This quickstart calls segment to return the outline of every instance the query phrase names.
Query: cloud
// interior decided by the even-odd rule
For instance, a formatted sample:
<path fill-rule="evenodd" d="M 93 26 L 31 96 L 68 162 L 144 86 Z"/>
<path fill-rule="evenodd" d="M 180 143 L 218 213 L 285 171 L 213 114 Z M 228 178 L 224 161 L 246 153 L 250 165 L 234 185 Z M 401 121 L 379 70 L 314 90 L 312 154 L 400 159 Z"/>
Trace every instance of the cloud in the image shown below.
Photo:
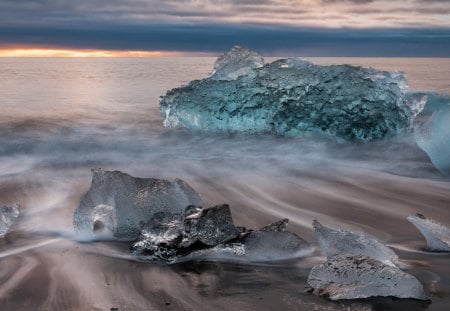
<path fill-rule="evenodd" d="M 448 6 L 445 1 L 439 0 L 430 1 L 416 0 L 407 1 L 401 0 L 111 0 L 107 1 L 101 0 L 39 0 L 35 1 L 29 0 L 14 1 L 10 0 L 0 0 L 0 26 L 27 25 L 62 25 L 99 24 L 113 22 L 130 24 L 175 23 L 197 24 L 206 23 L 229 24 L 252 23 L 285 25 L 303 27 L 403 27 L 415 22 L 417 27 L 450 27 L 450 21 L 446 15 L 448 11 Z M 377 10 L 382 10 L 386 17 L 387 22 L 380 23 Z"/>
<path fill-rule="evenodd" d="M 114 25 L 110 24 L 94 30 L 88 27 L 75 29 L 71 28 L 0 28 L 0 41 L 7 45 L 18 46 L 32 45 L 59 48 L 120 50 L 152 50 L 221 53 L 236 44 L 252 47 L 267 55 L 326 56 L 439 56 L 446 57 L 450 56 L 450 30 L 442 29 L 391 29 L 363 30 L 341 29 L 301 29 L 289 27 L 262 27 L 258 25 L 222 25 L 212 24 L 190 25 L 153 25 L 149 26 L 127 25 Z"/>
<path fill-rule="evenodd" d="M 446 1 L 437 0 L 291 0 L 88 0 L 0 0 L 0 45 L 48 45 L 65 47 L 127 49 L 152 49 L 220 52 L 237 43 L 254 46 L 274 53 L 331 53 L 339 56 L 359 50 L 365 55 L 377 52 L 387 55 L 402 55 L 406 53 L 417 55 L 448 55 L 450 23 L 448 16 L 450 9 Z M 388 36 L 396 36 L 402 31 L 409 36 L 401 36 L 397 43 Z M 339 41 L 348 48 L 338 46 Z M 382 48 L 381 43 L 390 45 Z"/>

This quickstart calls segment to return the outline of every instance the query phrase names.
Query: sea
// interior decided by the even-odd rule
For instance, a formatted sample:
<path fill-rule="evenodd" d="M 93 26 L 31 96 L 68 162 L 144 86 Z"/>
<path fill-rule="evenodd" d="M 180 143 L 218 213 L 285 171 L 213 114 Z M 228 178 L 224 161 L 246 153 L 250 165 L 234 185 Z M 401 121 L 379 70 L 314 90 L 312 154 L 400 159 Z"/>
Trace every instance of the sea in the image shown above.
<path fill-rule="evenodd" d="M 450 226 L 450 179 L 435 169 L 426 154 L 418 148 L 410 134 L 384 141 L 365 144 L 344 144 L 316 138 L 287 138 L 262 135 L 204 133 L 163 127 L 157 100 L 169 90 L 207 76 L 211 71 L 215 59 L 210 57 L 179 57 L 175 58 L 0 58 L 0 205 L 19 203 L 22 213 L 12 232 L 0 241 L 0 310 L 326 310 L 450 310 L 450 254 L 426 252 L 424 238 L 405 218 L 416 211 Z M 312 256 L 271 263 L 219 262 L 190 262 L 168 265 L 141 261 L 128 254 L 130 244 L 119 242 L 96 241 L 80 243 L 73 239 L 73 213 L 91 182 L 93 168 L 122 171 L 134 176 L 184 180 L 200 193 L 206 206 L 226 203 L 230 205 L 234 222 L 238 225 L 256 229 L 283 218 L 290 218 L 288 229 L 311 243 L 316 250 Z M 306 292 L 306 281 L 311 267 L 325 261 L 313 232 L 311 223 L 315 218 L 327 226 L 360 232 L 384 242 L 398 254 L 402 269 L 418 278 L 432 297 L 431 302 L 386 298 L 333 302 Z M 307 58 L 317 64 L 350 64 L 405 72 L 411 89 L 450 93 L 450 58 Z"/>

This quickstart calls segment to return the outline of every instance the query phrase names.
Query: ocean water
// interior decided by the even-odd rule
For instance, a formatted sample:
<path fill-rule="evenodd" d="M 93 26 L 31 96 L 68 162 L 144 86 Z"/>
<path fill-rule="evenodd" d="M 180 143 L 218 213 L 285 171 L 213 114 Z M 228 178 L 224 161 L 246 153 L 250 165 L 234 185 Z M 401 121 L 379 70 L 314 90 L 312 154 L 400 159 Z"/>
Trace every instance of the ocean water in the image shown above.
<path fill-rule="evenodd" d="M 212 68 L 214 58 L 80 59 L 32 58 L 0 59 L 0 204 L 20 203 L 23 213 L 12 234 L 0 242 L 0 310 L 9 310 L 184 310 L 448 310 L 450 306 L 450 254 L 424 252 L 424 238 L 405 220 L 409 214 L 420 212 L 450 226 L 450 179 L 440 174 L 410 136 L 364 145 L 345 145 L 309 138 L 290 139 L 261 135 L 234 135 L 201 133 L 162 128 L 157 99 L 169 89 L 206 76 Z M 135 176 L 185 180 L 202 195 L 206 205 L 230 203 L 235 224 L 257 228 L 284 217 L 290 218 L 289 228 L 317 247 L 310 223 L 314 218 L 329 226 L 363 232 L 389 244 L 399 256 L 403 269 L 419 278 L 432 295 L 432 303 L 405 300 L 379 299 L 331 302 L 304 292 L 309 269 L 325 259 L 318 249 L 312 257 L 262 265 L 209 262 L 180 264 L 169 266 L 137 261 L 127 255 L 129 245 L 109 242 L 77 243 L 71 239 L 73 211 L 90 185 L 91 167 L 123 171 Z M 450 59 L 380 58 L 312 58 L 313 62 L 322 64 L 345 63 L 406 72 L 411 89 L 450 92 Z"/>

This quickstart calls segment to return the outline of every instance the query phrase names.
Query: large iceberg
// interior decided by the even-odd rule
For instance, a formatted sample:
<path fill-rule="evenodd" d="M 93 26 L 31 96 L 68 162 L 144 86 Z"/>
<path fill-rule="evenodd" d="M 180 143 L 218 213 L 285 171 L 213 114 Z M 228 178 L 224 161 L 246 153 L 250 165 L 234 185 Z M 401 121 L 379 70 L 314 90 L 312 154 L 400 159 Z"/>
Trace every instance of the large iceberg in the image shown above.
<path fill-rule="evenodd" d="M 134 240 L 139 234 L 146 223 L 152 219 L 156 213 L 182 213 L 187 205 L 201 205 L 202 201 L 198 193 L 185 182 L 179 179 L 172 181 L 150 178 L 137 178 L 118 171 L 105 171 L 101 169 L 94 170 L 90 189 L 84 196 L 74 214 L 74 228 L 81 238 L 113 237 L 124 240 Z"/>
<path fill-rule="evenodd" d="M 206 208 L 188 206 L 183 214 L 157 213 L 148 223 L 146 227 L 132 246 L 131 253 L 144 260 L 170 263 L 191 260 L 227 260 L 252 262 L 271 261 L 302 257 L 310 254 L 314 251 L 308 243 L 293 233 L 286 231 L 287 218 L 258 230 L 249 230 L 243 227 L 234 227 L 229 206 L 224 204 Z"/>
<path fill-rule="evenodd" d="M 12 205 L 6 206 L 1 206 L 0 209 L 0 238 L 5 236 L 10 230 L 11 228 L 17 220 L 20 214 L 19 206 L 16 204 Z"/>
<path fill-rule="evenodd" d="M 355 299 L 373 297 L 386 297 L 409 298 L 423 300 L 428 300 L 429 298 L 422 285 L 414 276 L 404 272 L 397 267 L 388 266 L 379 261 L 363 255 L 338 255 L 324 263 L 312 268 L 307 281 L 309 285 L 315 293 L 325 296 L 331 300 L 350 299 Z"/>
<path fill-rule="evenodd" d="M 265 65 L 262 58 L 257 52 L 235 46 L 233 49 L 218 59 L 211 76 L 202 80 L 192 81 L 186 86 L 168 91 L 166 95 L 160 98 L 160 109 L 164 126 L 214 131 L 264 133 L 292 136 L 306 136 L 313 135 L 330 136 L 345 140 L 373 141 L 411 129 L 414 117 L 422 108 L 424 101 L 422 97 L 412 96 L 407 92 L 407 82 L 403 74 L 347 65 L 320 66 L 297 58 L 281 59 Z"/>
<path fill-rule="evenodd" d="M 313 227 L 323 253 L 330 259 L 337 255 L 345 254 L 360 255 L 368 256 L 381 262 L 386 265 L 395 266 L 399 264 L 398 257 L 389 247 L 378 241 L 360 234 L 342 230 L 334 230 L 324 226 L 314 219 L 313 223 Z"/>
<path fill-rule="evenodd" d="M 427 219 L 424 215 L 420 214 L 416 214 L 408 216 L 408 221 L 412 223 L 422 234 L 425 238 L 427 243 L 427 248 L 431 251 L 443 251 L 450 252 L 450 228 L 447 227 L 431 219 Z"/>
<path fill-rule="evenodd" d="M 415 136 L 417 145 L 427 153 L 435 167 L 445 174 L 450 175 L 450 96 L 445 94 L 428 93 L 426 95 L 428 99 L 424 109 L 416 119 L 415 122 Z"/>

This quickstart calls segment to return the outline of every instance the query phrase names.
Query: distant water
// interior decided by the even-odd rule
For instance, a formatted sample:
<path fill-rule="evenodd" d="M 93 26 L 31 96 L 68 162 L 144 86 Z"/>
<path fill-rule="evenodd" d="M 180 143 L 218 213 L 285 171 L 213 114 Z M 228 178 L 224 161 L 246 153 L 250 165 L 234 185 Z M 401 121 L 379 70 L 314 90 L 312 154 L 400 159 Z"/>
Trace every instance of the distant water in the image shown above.
<path fill-rule="evenodd" d="M 450 306 L 450 255 L 424 253 L 424 240 L 405 218 L 412 213 L 419 212 L 450 225 L 450 180 L 434 169 L 426 155 L 416 147 L 411 136 L 365 145 L 342 145 L 315 139 L 290 139 L 267 136 L 209 134 L 162 128 L 157 99 L 169 89 L 206 76 L 212 68 L 214 58 L 86 59 L 0 59 L 0 204 L 19 202 L 24 213 L 12 235 L 0 242 L 0 310 L 108 310 L 115 307 L 123 310 L 397 310 L 448 310 Z M 79 244 L 71 240 L 73 210 L 90 184 L 90 168 L 120 169 L 137 177 L 183 178 L 202 195 L 206 204 L 230 203 L 236 224 L 256 228 L 283 217 L 291 218 L 290 229 L 317 246 L 311 227 L 311 221 L 316 218 L 326 225 L 365 232 L 391 245 L 400 257 L 404 269 L 418 277 L 433 295 L 433 303 L 384 299 L 333 303 L 305 293 L 306 278 L 312 266 L 324 260 L 319 251 L 311 258 L 261 266 L 213 263 L 182 264 L 170 267 L 136 261 L 127 256 L 127 245 L 116 243 Z M 450 92 L 450 59 L 382 58 L 313 58 L 313 62 L 321 64 L 345 63 L 406 72 L 411 89 Z"/>

